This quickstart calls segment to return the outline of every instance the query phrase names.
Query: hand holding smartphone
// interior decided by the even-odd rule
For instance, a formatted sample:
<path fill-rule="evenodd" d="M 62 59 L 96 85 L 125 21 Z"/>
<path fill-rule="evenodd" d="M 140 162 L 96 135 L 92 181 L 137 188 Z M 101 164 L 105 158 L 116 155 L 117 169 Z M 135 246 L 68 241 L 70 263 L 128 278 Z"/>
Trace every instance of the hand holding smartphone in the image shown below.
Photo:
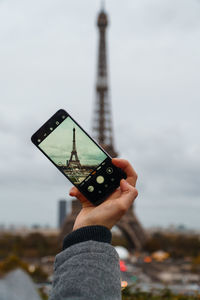
<path fill-rule="evenodd" d="M 35 132 L 31 138 L 32 141 L 41 152 L 61 171 L 63 175 L 69 179 L 78 189 L 92 204 L 97 205 L 103 202 L 119 185 L 122 178 L 126 179 L 126 174 L 119 168 L 113 165 L 110 157 L 82 128 L 65 110 L 60 109 L 38 130 Z"/>

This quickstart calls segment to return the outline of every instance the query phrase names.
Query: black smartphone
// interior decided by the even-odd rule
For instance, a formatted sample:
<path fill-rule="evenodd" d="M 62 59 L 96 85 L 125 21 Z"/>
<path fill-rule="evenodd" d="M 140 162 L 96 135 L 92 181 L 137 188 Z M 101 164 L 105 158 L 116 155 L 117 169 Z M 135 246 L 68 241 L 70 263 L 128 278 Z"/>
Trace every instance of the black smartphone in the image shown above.
<path fill-rule="evenodd" d="M 33 135 L 31 139 L 38 149 L 72 182 L 87 199 L 95 205 L 102 203 L 119 185 L 122 178 L 126 178 L 126 174 L 119 168 L 113 165 L 110 157 L 88 134 L 65 110 L 60 109 L 38 130 Z"/>

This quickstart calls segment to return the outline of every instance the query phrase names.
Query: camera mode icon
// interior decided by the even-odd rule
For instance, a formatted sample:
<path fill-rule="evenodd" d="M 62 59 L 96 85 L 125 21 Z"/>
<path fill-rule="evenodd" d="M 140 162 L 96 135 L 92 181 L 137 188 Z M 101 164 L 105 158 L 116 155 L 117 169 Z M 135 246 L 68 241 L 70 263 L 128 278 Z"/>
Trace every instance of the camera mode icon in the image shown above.
<path fill-rule="evenodd" d="M 89 192 L 93 192 L 94 191 L 94 187 L 90 185 L 91 186 L 87 186 L 89 187 L 87 188 Z"/>
<path fill-rule="evenodd" d="M 108 174 L 112 174 L 113 172 L 113 168 L 112 167 L 108 167 L 106 170 L 106 171 Z"/>

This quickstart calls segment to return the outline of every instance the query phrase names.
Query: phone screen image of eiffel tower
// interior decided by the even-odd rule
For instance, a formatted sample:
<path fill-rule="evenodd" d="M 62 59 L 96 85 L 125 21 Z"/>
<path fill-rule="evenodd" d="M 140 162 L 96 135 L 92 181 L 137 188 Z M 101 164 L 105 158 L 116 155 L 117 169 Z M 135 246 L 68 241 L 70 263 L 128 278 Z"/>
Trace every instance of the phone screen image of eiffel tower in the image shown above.
<path fill-rule="evenodd" d="M 68 116 L 58 127 L 39 144 L 39 146 L 46 154 L 69 179 L 75 184 L 79 184 L 107 158 L 107 156 L 85 133 L 72 119 Z"/>

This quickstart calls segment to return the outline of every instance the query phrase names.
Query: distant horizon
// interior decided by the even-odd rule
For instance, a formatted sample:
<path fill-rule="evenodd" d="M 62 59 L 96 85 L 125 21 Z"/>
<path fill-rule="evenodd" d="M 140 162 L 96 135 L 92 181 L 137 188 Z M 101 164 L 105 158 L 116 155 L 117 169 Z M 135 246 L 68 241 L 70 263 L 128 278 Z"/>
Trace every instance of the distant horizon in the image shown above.
<path fill-rule="evenodd" d="M 60 230 L 61 229 L 57 226 L 52 226 L 49 224 L 34 224 L 34 223 L 29 225 L 27 224 L 17 224 L 19 223 L 13 224 L 7 224 L 7 225 L 0 223 L 0 232 L 2 229 L 11 230 L 14 228 L 15 229 L 13 230 L 22 228 L 35 230 L 40 229 L 56 229 Z M 159 225 L 150 225 L 144 226 L 142 223 L 143 228 L 148 230 L 149 229 L 162 229 L 172 230 L 174 229 L 181 232 L 183 230 L 190 231 L 188 230 L 200 231 L 200 227 L 190 227 L 183 224 L 169 224 L 165 226 Z M 183 226 L 185 228 L 180 228 Z M 117 227 L 116 225 L 113 227 Z M 112 227 L 111 231 L 113 229 Z M 119 230 L 121 229 L 119 228 L 118 228 Z"/>

